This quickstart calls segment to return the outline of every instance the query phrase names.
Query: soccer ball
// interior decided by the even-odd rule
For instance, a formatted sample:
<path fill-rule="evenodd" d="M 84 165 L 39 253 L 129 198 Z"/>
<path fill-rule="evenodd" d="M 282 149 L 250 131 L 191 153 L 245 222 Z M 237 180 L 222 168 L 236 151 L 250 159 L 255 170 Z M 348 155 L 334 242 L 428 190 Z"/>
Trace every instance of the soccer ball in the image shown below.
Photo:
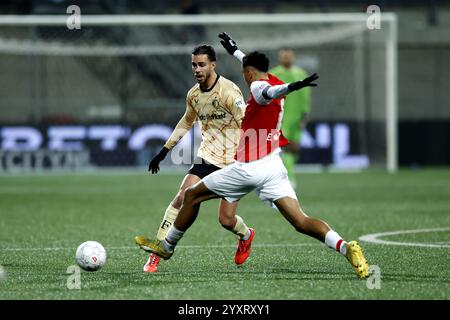
<path fill-rule="evenodd" d="M 76 259 L 77 263 L 83 270 L 90 271 L 96 271 L 103 267 L 106 262 L 107 258 L 106 251 L 102 245 L 98 242 L 94 241 L 86 241 L 80 245 L 77 249 L 76 254 Z"/>

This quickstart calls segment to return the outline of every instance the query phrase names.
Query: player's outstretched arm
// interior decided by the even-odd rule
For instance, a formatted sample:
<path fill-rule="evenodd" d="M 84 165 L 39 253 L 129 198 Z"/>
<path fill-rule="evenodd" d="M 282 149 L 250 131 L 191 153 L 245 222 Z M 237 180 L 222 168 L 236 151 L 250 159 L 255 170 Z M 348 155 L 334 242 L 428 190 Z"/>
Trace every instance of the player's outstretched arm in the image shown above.
<path fill-rule="evenodd" d="M 318 85 L 312 82 L 319 78 L 315 72 L 314 74 L 302 80 L 286 84 L 265 87 L 262 94 L 266 99 L 278 98 L 282 96 L 301 89 L 307 87 L 314 87 Z"/>
<path fill-rule="evenodd" d="M 317 86 L 317 84 L 312 82 L 319 78 L 315 72 L 314 74 L 302 80 L 295 82 L 290 83 L 288 86 L 288 88 L 290 92 L 299 90 L 306 87 L 313 87 Z"/>
<path fill-rule="evenodd" d="M 217 36 L 223 40 L 220 41 L 222 45 L 226 50 L 229 54 L 235 56 L 242 64 L 243 58 L 245 55 L 243 52 L 238 49 L 237 44 L 231 37 L 228 33 L 224 32 L 223 32 Z"/>
<path fill-rule="evenodd" d="M 312 75 L 313 76 L 308 77 L 303 80 L 291 83 L 284 84 L 271 86 L 270 84 L 265 81 L 255 81 L 249 86 L 253 96 L 260 105 L 266 105 L 273 99 L 279 98 L 288 94 L 306 87 L 313 87 L 318 85 L 312 82 L 318 79 L 317 73 Z"/>

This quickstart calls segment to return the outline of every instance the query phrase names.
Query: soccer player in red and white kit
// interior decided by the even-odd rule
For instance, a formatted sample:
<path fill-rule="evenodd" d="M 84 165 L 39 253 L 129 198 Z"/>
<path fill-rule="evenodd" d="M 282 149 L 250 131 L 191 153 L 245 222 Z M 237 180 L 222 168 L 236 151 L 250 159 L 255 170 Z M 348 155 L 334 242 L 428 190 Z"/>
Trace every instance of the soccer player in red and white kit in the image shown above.
<path fill-rule="evenodd" d="M 268 73 L 269 61 L 265 54 L 254 51 L 246 55 L 239 50 L 234 40 L 226 32 L 219 35 L 226 50 L 241 61 L 244 78 L 250 88 L 251 93 L 242 123 L 242 131 L 234 163 L 205 177 L 186 191 L 183 204 L 175 221 L 163 241 L 151 240 L 139 246 L 144 250 L 155 253 L 165 259 L 171 257 L 178 242 L 197 217 L 200 203 L 213 198 L 222 198 L 231 203 L 238 201 L 254 189 L 261 200 L 275 206 L 297 231 L 315 238 L 344 255 L 348 259 L 360 279 L 369 276 L 369 267 L 361 248 L 356 241 L 346 242 L 323 221 L 309 217 L 302 210 L 287 175 L 287 171 L 279 155 L 282 146 L 288 143 L 281 130 L 284 97 L 289 93 L 308 86 L 317 86 L 312 82 L 319 78 L 315 74 L 301 81 L 285 84 L 273 75 Z M 248 239 L 240 239 L 235 257 L 235 264 L 242 264 L 249 257 L 251 245 L 255 232 L 241 221 L 235 221 L 244 225 L 250 234 Z M 234 210 L 220 213 L 234 219 Z"/>

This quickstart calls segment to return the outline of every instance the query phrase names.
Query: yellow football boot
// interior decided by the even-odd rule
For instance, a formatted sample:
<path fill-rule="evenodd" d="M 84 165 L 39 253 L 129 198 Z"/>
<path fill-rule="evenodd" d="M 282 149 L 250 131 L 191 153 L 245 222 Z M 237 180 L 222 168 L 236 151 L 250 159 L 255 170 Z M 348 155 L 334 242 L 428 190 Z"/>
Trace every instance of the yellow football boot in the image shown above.
<path fill-rule="evenodd" d="M 146 238 L 142 236 L 136 236 L 135 239 L 136 244 L 143 250 L 149 253 L 153 253 L 166 260 L 170 258 L 173 254 L 173 251 L 171 252 L 166 251 L 163 245 L 163 242 L 159 240 L 153 240 Z"/>
<path fill-rule="evenodd" d="M 346 256 L 349 262 L 350 262 L 356 273 L 360 278 L 365 278 L 369 276 L 369 265 L 367 261 L 364 256 L 362 249 L 356 241 L 351 241 L 347 243 L 346 244 L 347 251 Z"/>

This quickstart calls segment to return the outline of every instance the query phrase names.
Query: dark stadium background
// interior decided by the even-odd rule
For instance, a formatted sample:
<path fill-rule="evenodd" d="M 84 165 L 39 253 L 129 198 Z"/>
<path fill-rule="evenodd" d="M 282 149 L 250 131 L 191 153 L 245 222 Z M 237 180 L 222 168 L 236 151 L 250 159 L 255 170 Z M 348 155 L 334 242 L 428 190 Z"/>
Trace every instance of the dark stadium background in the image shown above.
<path fill-rule="evenodd" d="M 181 13 L 190 14 L 213 13 L 280 13 L 299 12 L 303 13 L 364 12 L 368 5 L 377 4 L 385 11 L 394 11 L 399 17 L 398 67 L 398 158 L 400 166 L 417 168 L 423 166 L 443 166 L 450 165 L 450 96 L 447 91 L 450 86 L 450 39 L 448 32 L 450 25 L 450 9 L 448 1 L 415 0 L 379 1 L 288 1 L 248 0 L 244 2 L 235 0 L 221 1 L 206 1 L 202 0 L 186 1 L 171 0 L 163 1 L 133 1 L 119 0 L 67 1 L 63 0 L 43 1 L 0 1 L 0 14 L 63 14 L 68 5 L 77 4 L 82 8 L 82 14 L 174 14 Z M 136 73 L 142 72 L 145 79 L 146 62 L 139 57 L 131 57 L 122 60 L 121 64 L 113 67 L 118 70 L 124 67 L 125 72 L 116 71 L 109 73 L 96 69 L 97 76 L 107 78 L 108 85 L 118 88 L 117 93 L 123 103 L 120 115 L 113 121 L 91 118 L 87 120 L 82 113 L 75 110 L 70 114 L 65 111 L 54 110 L 50 108 L 36 112 L 41 107 L 35 99 L 25 104 L 35 112 L 23 111 L 24 106 L 3 98 L 0 103 L 0 126 L 31 126 L 40 130 L 44 139 L 44 149 L 47 127 L 54 125 L 92 125 L 110 123 L 124 125 L 132 129 L 146 124 L 161 123 L 173 127 L 183 112 L 184 89 L 170 92 L 175 108 L 168 109 L 162 105 L 156 107 L 157 112 L 145 112 L 144 108 L 133 110 L 130 101 L 136 93 L 130 82 Z M 139 153 L 128 150 L 123 140 L 114 151 L 102 152 L 97 142 L 87 139 L 83 142 L 90 151 L 93 164 L 108 166 L 145 166 L 144 158 L 149 158 L 158 151 L 161 143 L 150 143 L 147 149 Z M 299 162 L 330 164 L 332 151 L 330 147 L 305 149 Z M 350 150 L 358 155 L 358 137 L 353 134 L 358 129 L 358 125 L 350 123 L 352 135 Z M 321 122 L 313 117 L 307 127 L 309 132 L 313 132 L 316 125 Z M 156 75 L 150 75 L 147 79 L 151 83 L 162 81 L 163 86 L 165 79 L 158 79 Z M 9 171 L 4 162 L 8 162 L 4 153 L 2 159 L 4 170 Z M 123 35 L 108 34 L 104 37 L 117 37 L 126 36 L 126 31 Z M 45 27 L 41 27 L 37 32 L 45 33 Z M 18 81 L 13 76 L 8 81 Z M 180 43 L 184 39 L 180 36 Z M 235 75 L 238 80 L 240 75 Z"/>

